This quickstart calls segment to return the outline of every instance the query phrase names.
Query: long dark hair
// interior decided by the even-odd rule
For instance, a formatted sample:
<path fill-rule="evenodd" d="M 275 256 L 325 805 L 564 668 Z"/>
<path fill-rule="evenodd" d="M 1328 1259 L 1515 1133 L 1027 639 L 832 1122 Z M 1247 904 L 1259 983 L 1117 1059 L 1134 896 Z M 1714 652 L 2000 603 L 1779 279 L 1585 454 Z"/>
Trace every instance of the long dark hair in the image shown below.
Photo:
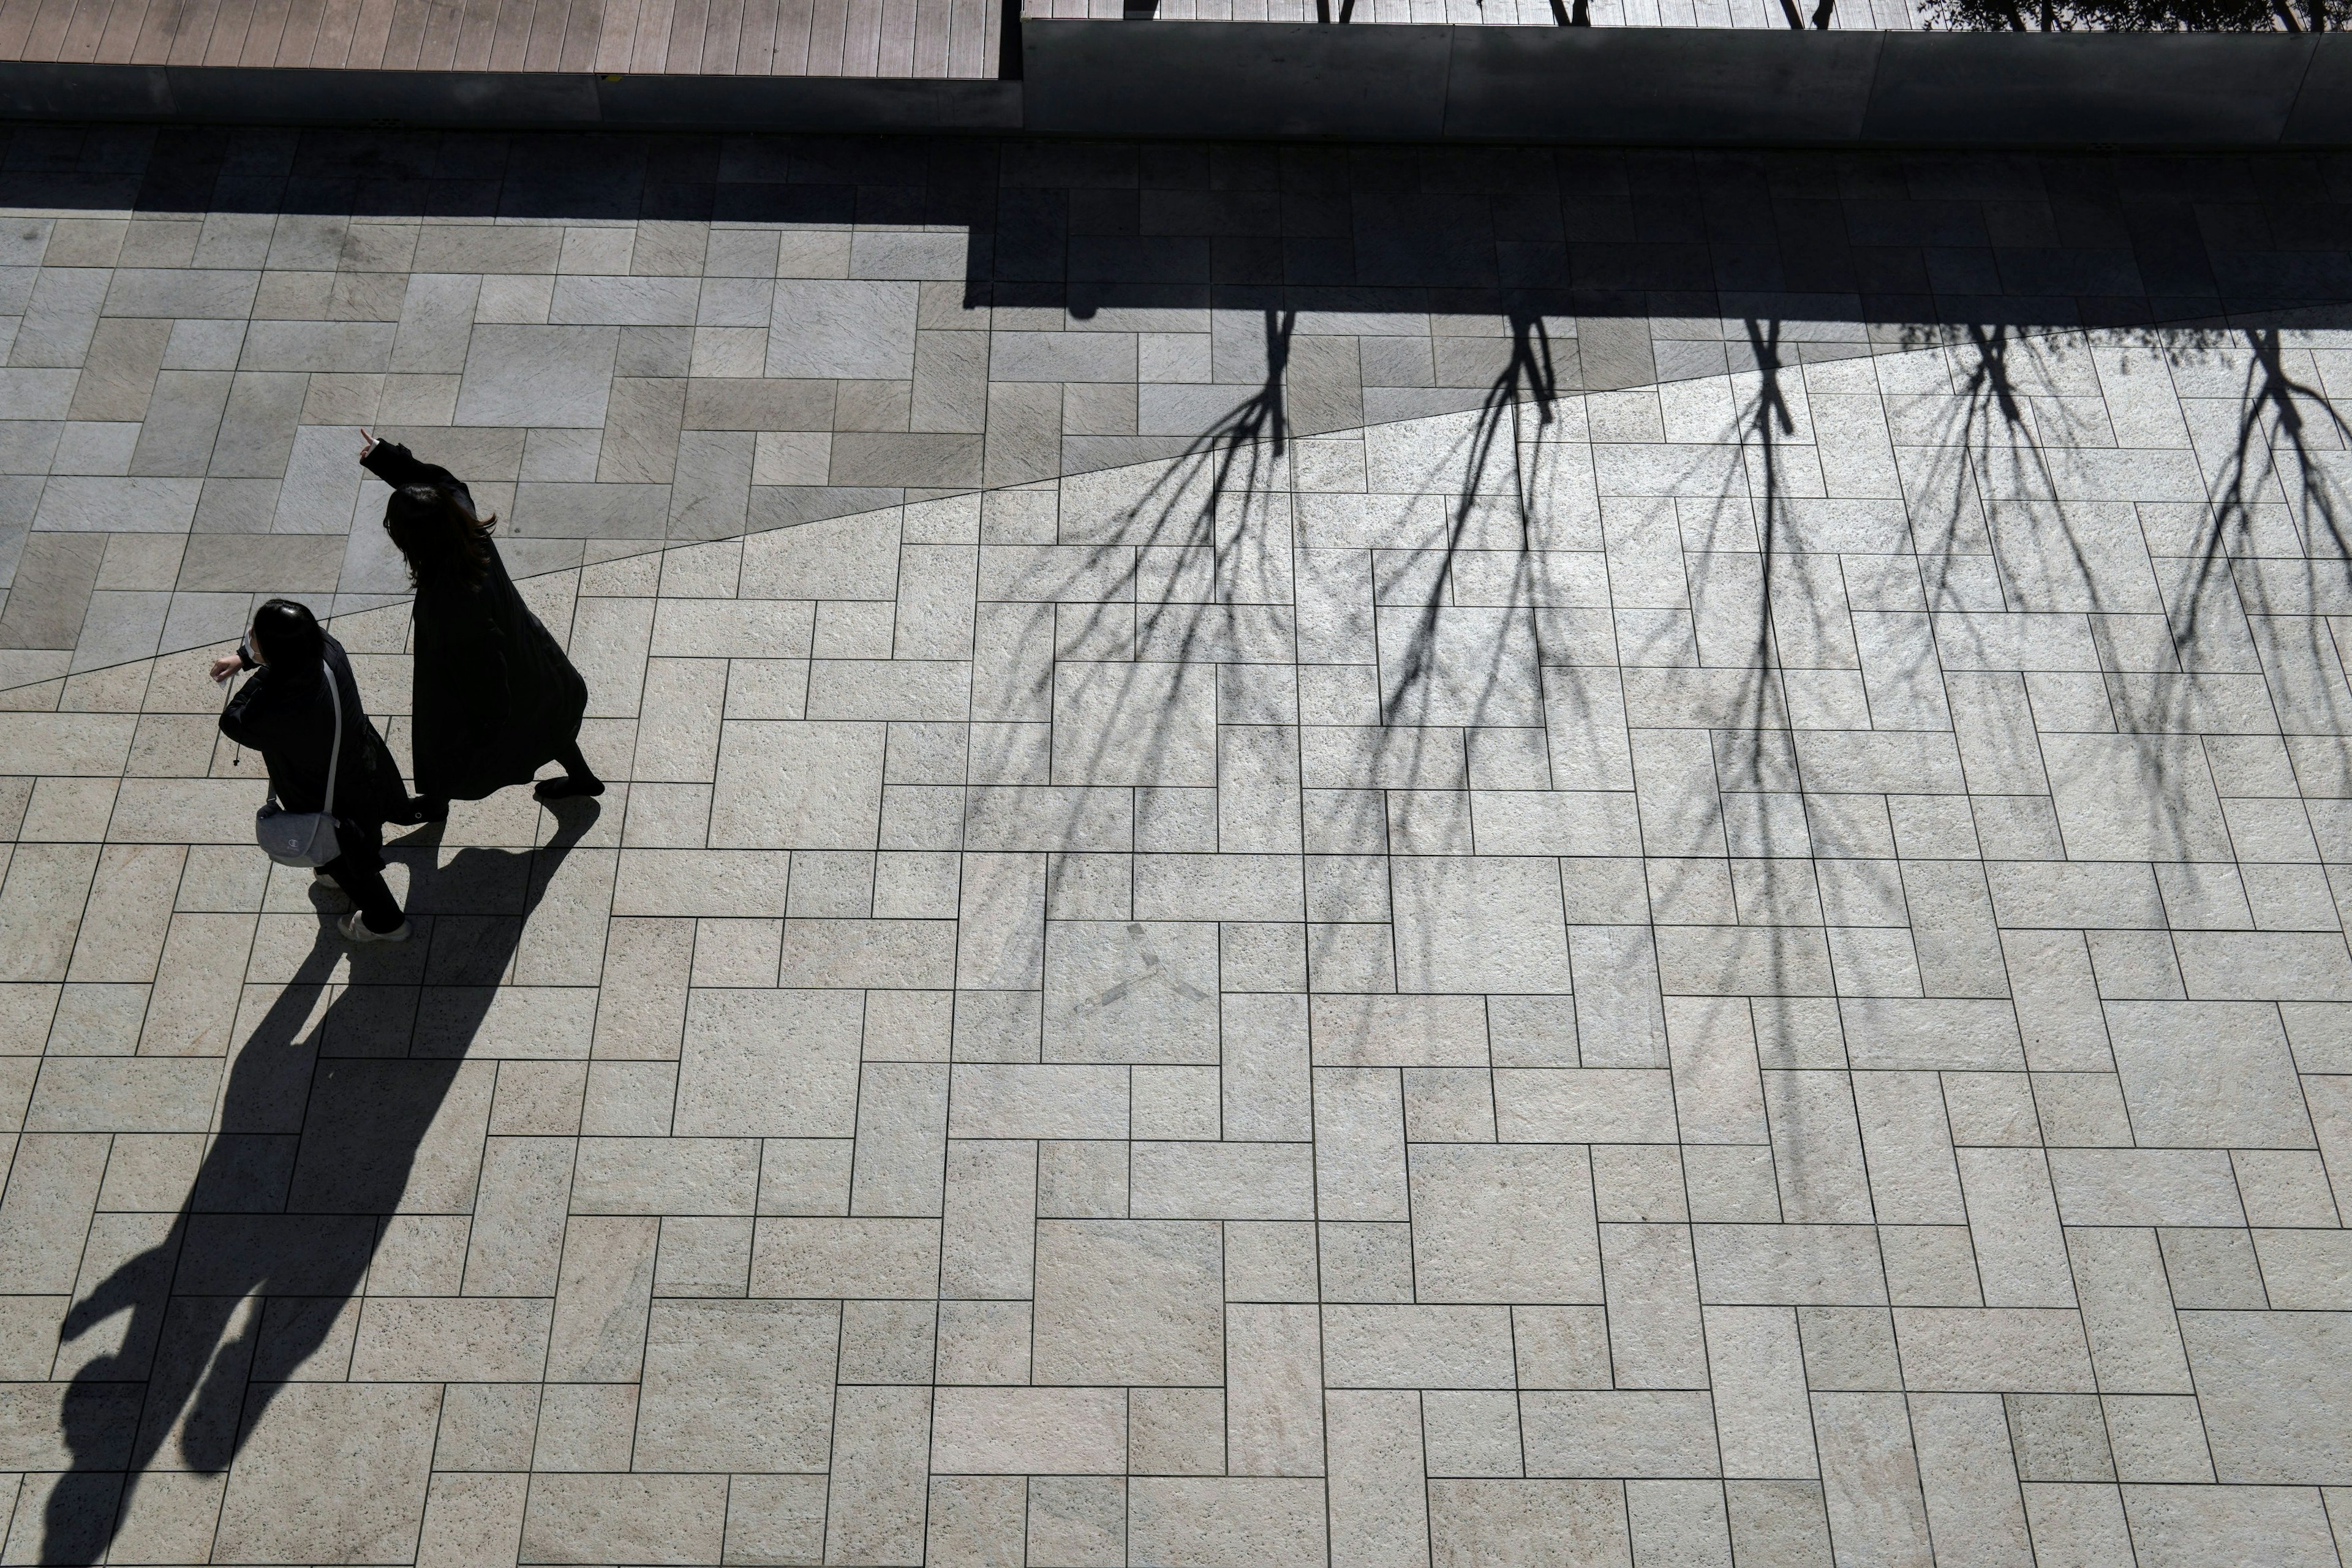
<path fill-rule="evenodd" d="M 266 666 L 290 677 L 319 669 L 323 657 L 324 633 L 310 608 L 297 601 L 271 597 L 256 611 L 252 624 Z"/>
<path fill-rule="evenodd" d="M 417 482 L 396 487 L 386 503 L 384 528 L 406 562 L 413 584 L 432 577 L 454 576 L 468 584 L 479 584 L 488 574 L 491 560 L 490 536 L 498 519 L 477 517 L 468 502 L 455 492 L 436 483 Z"/>

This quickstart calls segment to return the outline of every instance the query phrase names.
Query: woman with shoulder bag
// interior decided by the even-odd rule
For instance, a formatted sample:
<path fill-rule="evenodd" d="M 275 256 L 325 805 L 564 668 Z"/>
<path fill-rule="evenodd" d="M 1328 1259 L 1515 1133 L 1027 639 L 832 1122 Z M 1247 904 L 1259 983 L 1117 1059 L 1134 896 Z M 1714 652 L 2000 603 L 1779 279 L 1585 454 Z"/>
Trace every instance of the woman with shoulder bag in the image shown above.
<path fill-rule="evenodd" d="M 604 785 L 588 766 L 577 744 L 587 700 L 585 682 L 514 587 L 490 534 L 497 520 L 480 518 L 467 486 L 444 468 L 420 461 L 400 444 L 377 440 L 362 430 L 362 465 L 393 488 L 384 516 L 384 528 L 406 562 L 415 589 L 413 694 L 414 751 L 418 797 L 405 821 L 440 821 L 453 798 L 480 799 L 509 784 L 529 783 L 548 762 L 561 763 L 565 775 L 538 783 L 533 794 L 541 801 L 602 795 Z"/>
<path fill-rule="evenodd" d="M 344 649 L 299 603 L 273 598 L 257 609 L 244 646 L 210 667 L 215 682 L 226 681 L 243 668 L 256 671 L 228 700 L 218 724 L 224 735 L 261 753 L 271 783 L 271 800 L 257 822 L 263 847 L 282 863 L 310 865 L 342 889 L 355 907 L 338 923 L 342 934 L 354 942 L 405 941 L 411 929 L 383 877 L 382 832 L 385 822 L 405 817 L 409 805 L 397 765 L 365 711 Z"/>

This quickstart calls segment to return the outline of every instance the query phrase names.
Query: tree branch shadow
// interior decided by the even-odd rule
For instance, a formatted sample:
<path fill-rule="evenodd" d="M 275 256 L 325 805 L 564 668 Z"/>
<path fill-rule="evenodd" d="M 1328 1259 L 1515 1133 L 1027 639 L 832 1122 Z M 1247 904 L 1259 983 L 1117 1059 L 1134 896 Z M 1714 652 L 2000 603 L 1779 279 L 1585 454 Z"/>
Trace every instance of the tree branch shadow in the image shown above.
<path fill-rule="evenodd" d="M 1232 722 L 1271 722 L 1289 731 L 1280 780 L 1301 819 L 1286 827 L 1255 822 L 1245 831 L 1263 847 L 1270 838 L 1290 853 L 1346 842 L 1390 842 L 1389 792 L 1420 785 L 1458 791 L 1464 737 L 1495 726 L 1541 731 L 1544 707 L 1541 612 L 1549 604 L 1541 493 L 1559 392 L 1549 330 L 1538 310 L 1513 307 L 1500 363 L 1462 429 L 1426 465 L 1444 488 L 1402 495 L 1328 493 L 1301 478 L 1286 399 L 1294 313 L 1265 311 L 1264 381 L 1180 455 L 1152 467 L 1118 504 L 1091 512 L 1081 499 L 1100 479 L 1061 480 L 1060 538 L 1081 546 L 1052 569 L 1055 585 L 1022 616 L 1020 641 L 1041 651 L 1003 697 L 1006 709 L 1055 715 L 1050 780 L 1066 790 L 1060 828 L 1080 837 L 1093 792 L 1132 787 L 1146 812 L 1160 788 L 1218 784 L 1217 736 Z M 1341 770 L 1353 786 L 1324 792 L 1310 825 L 1303 804 L 1314 763 L 1302 752 L 1296 675 L 1301 665 L 1360 668 L 1370 705 Z M 1282 666 L 1291 685 L 1280 713 L 1235 713 L 1229 707 L 1234 664 Z M 1350 555 L 1373 562 L 1370 580 L 1319 583 L 1321 564 Z M 1465 555 L 1483 557 L 1475 587 L 1460 578 Z M 1318 552 L 1315 530 L 1338 529 L 1348 537 Z M 1325 507 L 1310 523 L 1293 504 L 1307 496 Z M 1048 870 L 1048 905 L 1063 890 L 1059 866 Z"/>

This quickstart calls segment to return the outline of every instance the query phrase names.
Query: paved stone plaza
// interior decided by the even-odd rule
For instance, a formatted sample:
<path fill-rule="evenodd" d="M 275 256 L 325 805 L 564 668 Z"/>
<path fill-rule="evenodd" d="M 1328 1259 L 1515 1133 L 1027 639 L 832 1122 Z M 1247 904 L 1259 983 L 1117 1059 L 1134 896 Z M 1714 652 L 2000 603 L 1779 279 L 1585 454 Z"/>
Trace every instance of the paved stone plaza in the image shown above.
<path fill-rule="evenodd" d="M 2352 1495 L 2352 715 L 2346 528 L 2352 167 L 2327 161 L 1703 158 L 1592 153 L 395 138 L 17 130 L 1 167 L 0 542 L 0 1109 L 12 1131 L 0 1241 L 0 1561 L 128 1563 L 840 1563 L 1173 1568 L 2336 1565 Z M 331 608 L 395 752 L 407 751 L 404 586 L 353 458 L 365 425 L 466 474 L 593 689 L 585 749 L 615 787 L 551 814 L 513 790 L 395 844 L 416 941 L 352 953 L 312 887 L 250 846 L 259 765 L 217 738 L 204 664 L 272 591 Z"/>

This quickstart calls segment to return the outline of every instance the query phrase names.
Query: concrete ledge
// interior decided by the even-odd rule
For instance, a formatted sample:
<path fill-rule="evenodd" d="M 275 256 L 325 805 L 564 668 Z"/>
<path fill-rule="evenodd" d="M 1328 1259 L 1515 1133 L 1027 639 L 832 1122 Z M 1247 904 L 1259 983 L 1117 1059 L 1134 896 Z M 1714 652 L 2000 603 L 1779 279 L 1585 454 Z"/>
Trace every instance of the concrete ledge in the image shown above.
<path fill-rule="evenodd" d="M 0 115 L 10 119 L 122 120 L 157 120 L 173 118 L 175 110 L 166 67 L 58 64 L 44 62 L 0 62 Z"/>
<path fill-rule="evenodd" d="M 1016 132 L 1023 129 L 1023 90 L 1019 82 L 954 79 L 646 76 L 594 78 L 601 124 L 612 128 L 677 128 L 843 132 Z"/>
<path fill-rule="evenodd" d="M 1924 34 L 1030 20 L 1022 25 L 1022 81 L 374 71 L 0 63 L 0 118 L 571 129 L 1045 134 L 1055 136 L 1741 146 L 2024 148 L 2116 146 L 2229 149 L 2352 144 L 2352 35 Z"/>
<path fill-rule="evenodd" d="M 1523 140 L 1582 143 L 1633 141 L 1685 144 L 1852 144 L 1862 133 L 1885 34 L 1859 32 L 1769 33 L 1719 29 L 1461 27 L 1455 33 L 1445 110 L 1448 136 L 1486 142 Z"/>
<path fill-rule="evenodd" d="M 2287 35 L 1860 33 L 1707 29 L 1324 26 L 1301 24 L 1024 22 L 1028 129 L 1057 133 L 1423 139 L 1433 119 L 1441 140 L 1576 144 L 2025 147 L 2116 145 L 2234 148 L 2352 142 L 2352 37 Z"/>
<path fill-rule="evenodd" d="M 2352 34 L 2331 32 L 2317 38 L 2310 65 L 2288 116 L 2283 141 L 2291 145 L 2352 145 Z"/>
<path fill-rule="evenodd" d="M 622 76 L 549 72 L 463 72 L 119 66 L 0 62 L 0 118 L 534 129 L 688 130 L 751 129 L 844 132 L 998 132 L 1022 130 L 1020 85 L 1000 81 L 779 77 Z"/>
<path fill-rule="evenodd" d="M 1444 137 L 1449 66 L 1458 34 L 1483 30 L 1439 25 L 1342 26 L 1141 21 L 1115 23 L 1024 21 L 1025 129 L 1048 134 L 1427 141 Z"/>
<path fill-rule="evenodd" d="M 1885 35 L 1861 140 L 1877 145 L 1927 142 L 1993 145 L 2271 145 L 2280 142 L 2306 76 L 2317 38 L 2312 35 L 2071 34 L 2044 35 L 1926 33 Z"/>

